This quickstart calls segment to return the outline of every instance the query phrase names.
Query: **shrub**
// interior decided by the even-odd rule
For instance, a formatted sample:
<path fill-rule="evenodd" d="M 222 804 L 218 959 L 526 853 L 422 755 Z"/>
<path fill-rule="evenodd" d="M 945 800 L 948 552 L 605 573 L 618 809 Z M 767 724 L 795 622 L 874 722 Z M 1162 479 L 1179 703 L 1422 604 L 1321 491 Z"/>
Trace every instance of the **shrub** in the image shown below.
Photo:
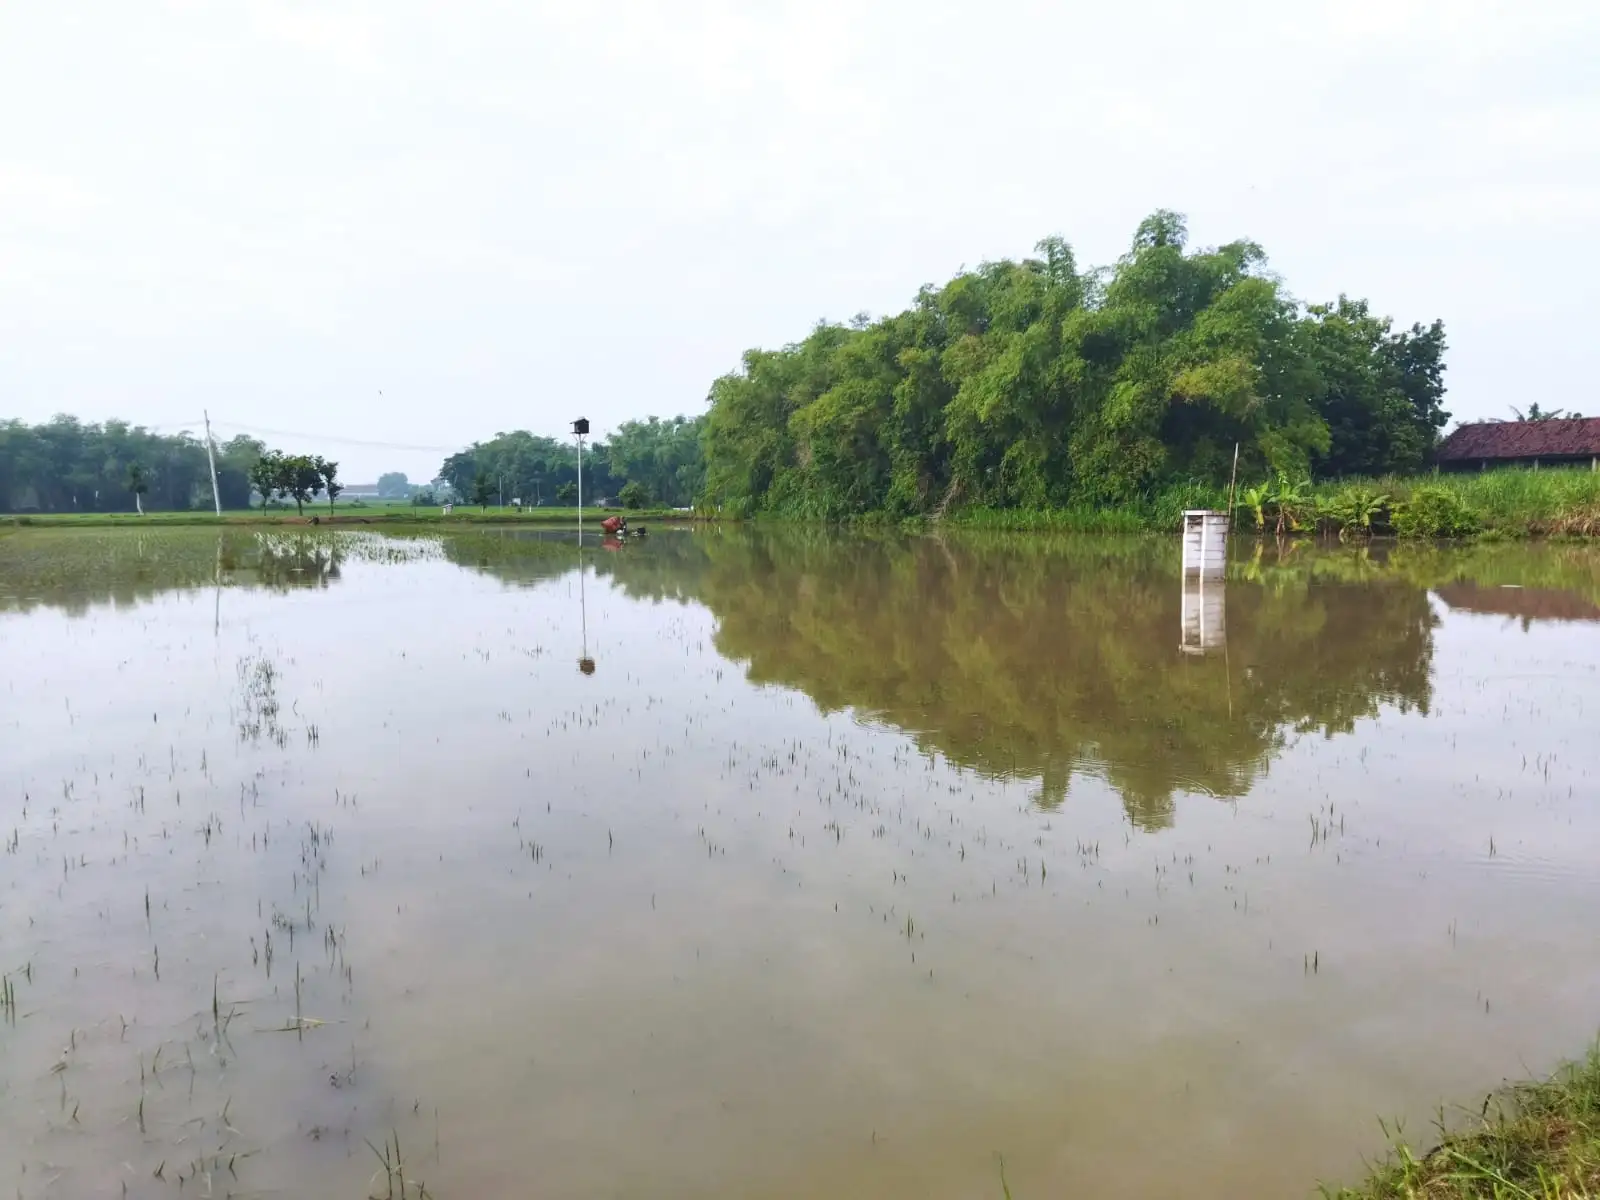
<path fill-rule="evenodd" d="M 1481 522 L 1477 514 L 1465 504 L 1454 491 L 1435 485 L 1425 485 L 1414 488 L 1408 500 L 1395 506 L 1392 521 L 1396 533 L 1403 538 L 1453 538 L 1470 536 L 1478 532 Z"/>
<path fill-rule="evenodd" d="M 644 485 L 635 479 L 627 483 L 619 490 L 618 497 L 620 502 L 626 509 L 637 510 L 646 507 L 649 502 L 649 494 Z"/>

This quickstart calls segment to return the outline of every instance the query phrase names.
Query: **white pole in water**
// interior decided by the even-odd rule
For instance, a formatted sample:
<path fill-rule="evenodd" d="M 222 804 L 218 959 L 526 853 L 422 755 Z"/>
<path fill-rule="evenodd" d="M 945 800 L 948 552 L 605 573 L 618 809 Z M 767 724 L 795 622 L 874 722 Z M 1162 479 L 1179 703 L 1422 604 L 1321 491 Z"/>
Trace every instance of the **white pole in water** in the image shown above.
<path fill-rule="evenodd" d="M 203 410 L 206 432 L 207 453 L 213 487 L 214 504 L 216 515 L 220 518 L 222 514 L 220 503 L 220 494 L 210 425 L 208 411 Z"/>
<path fill-rule="evenodd" d="M 578 458 L 578 531 L 580 598 L 580 617 L 582 624 L 582 656 L 579 661 L 579 671 L 586 675 L 592 675 L 595 668 L 594 660 L 588 656 L 587 647 L 585 574 L 582 556 L 582 469 L 583 439 L 591 427 L 586 417 L 574 420 L 572 428 L 577 440 Z"/>
<path fill-rule="evenodd" d="M 582 474 L 583 442 L 584 436 L 589 432 L 590 424 L 587 418 L 578 418 L 573 423 L 573 430 L 577 439 L 578 462 L 577 469 L 578 532 L 578 540 L 581 548 L 582 542 L 582 510 L 583 506 L 582 491 Z"/>

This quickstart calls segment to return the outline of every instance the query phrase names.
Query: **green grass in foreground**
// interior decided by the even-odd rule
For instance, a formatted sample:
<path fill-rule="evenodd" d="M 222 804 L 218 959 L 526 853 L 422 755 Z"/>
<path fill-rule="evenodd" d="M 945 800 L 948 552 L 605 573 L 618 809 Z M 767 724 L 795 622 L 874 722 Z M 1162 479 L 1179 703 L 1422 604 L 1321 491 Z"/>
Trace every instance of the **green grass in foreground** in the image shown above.
<path fill-rule="evenodd" d="M 1598 1046 L 1583 1060 L 1567 1066 L 1547 1080 L 1519 1085 L 1497 1098 L 1490 1098 L 1466 1126 L 1446 1133 L 1437 1147 L 1420 1158 L 1406 1145 L 1397 1143 L 1388 1161 L 1375 1169 L 1365 1184 L 1342 1190 L 1321 1189 L 1328 1200 L 1595 1200 L 1600 1197 L 1600 1050 Z"/>

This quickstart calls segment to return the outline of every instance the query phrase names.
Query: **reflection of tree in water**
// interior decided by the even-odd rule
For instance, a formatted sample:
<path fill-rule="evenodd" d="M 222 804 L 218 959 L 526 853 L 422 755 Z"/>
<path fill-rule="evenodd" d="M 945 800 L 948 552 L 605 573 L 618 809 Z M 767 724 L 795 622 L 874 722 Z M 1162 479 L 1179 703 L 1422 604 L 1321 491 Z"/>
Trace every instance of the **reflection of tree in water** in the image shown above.
<path fill-rule="evenodd" d="M 340 580 L 342 566 L 351 555 L 386 557 L 385 540 L 358 534 L 176 528 L 147 531 L 33 531 L 0 539 L 0 611 L 48 606 L 80 617 L 101 604 L 123 607 L 146 602 L 166 592 L 214 587 L 240 587 L 278 590 L 328 587 Z"/>
<path fill-rule="evenodd" d="M 1148 826 L 1168 822 L 1175 793 L 1187 790 L 1242 797 L 1291 734 L 1344 732 L 1385 705 L 1427 707 L 1433 620 L 1426 589 L 1441 579 L 1484 573 L 1504 561 L 1418 552 L 1318 554 L 1291 550 L 1236 564 L 1227 592 L 1228 653 L 1196 658 L 1178 651 L 1181 589 L 1174 546 L 1167 541 L 964 536 L 862 538 L 798 529 L 734 528 L 659 535 L 613 553 L 587 549 L 583 561 L 632 597 L 706 604 L 718 621 L 718 650 L 746 663 L 750 679 L 800 689 L 826 710 L 850 709 L 908 730 L 924 749 L 991 775 L 1037 780 L 1041 805 L 1061 805 L 1076 771 L 1101 774 L 1121 793 L 1133 819 Z M 0 608 L 52 604 L 78 613 L 97 603 L 127 604 L 179 587 L 242 586 L 284 589 L 332 586 L 350 558 L 383 562 L 439 557 L 518 586 L 553 580 L 573 570 L 580 559 L 571 535 L 493 530 L 409 539 L 360 534 L 178 530 L 149 535 L 32 535 L 0 539 Z M 1564 583 L 1583 564 L 1541 559 L 1513 572 L 1548 571 L 1552 584 Z"/>
<path fill-rule="evenodd" d="M 1198 659 L 1178 652 L 1180 591 L 1175 549 L 1166 542 L 965 537 L 865 540 L 784 531 L 735 531 L 693 539 L 705 557 L 693 592 L 718 617 L 718 650 L 748 663 L 749 678 L 801 689 L 826 711 L 849 707 L 910 731 L 923 748 L 992 775 L 1039 779 L 1042 806 L 1062 804 L 1074 771 L 1096 771 L 1120 791 L 1134 821 L 1151 826 L 1170 821 L 1174 792 L 1195 789 L 1226 797 L 1243 796 L 1290 732 L 1341 732 L 1385 705 L 1426 707 L 1433 618 L 1425 592 L 1395 580 L 1369 585 L 1285 578 L 1272 588 L 1236 583 L 1227 589 L 1229 653 Z M 623 587 L 630 587 L 629 563 L 614 570 Z"/>
<path fill-rule="evenodd" d="M 619 580 L 631 597 L 692 602 L 707 560 L 701 540 L 683 531 L 607 548 L 591 534 L 587 536 L 580 561 L 595 574 Z M 489 529 L 450 534 L 440 542 L 445 559 L 513 585 L 530 586 L 552 580 L 577 569 L 580 557 L 574 530 Z"/>
<path fill-rule="evenodd" d="M 634 597 L 703 602 L 718 619 L 717 646 L 724 655 L 747 662 L 750 680 L 801 689 L 826 711 L 848 708 L 908 730 L 923 748 L 994 776 L 1038 779 L 1041 806 L 1061 805 L 1076 771 L 1101 773 L 1121 793 L 1133 819 L 1148 826 L 1167 823 L 1177 790 L 1242 797 L 1291 733 L 1343 733 L 1384 705 L 1427 707 L 1433 619 L 1425 590 L 1366 560 L 1313 571 L 1290 562 L 1254 563 L 1255 582 L 1238 578 L 1227 590 L 1229 653 L 1197 659 L 1178 652 L 1181 586 L 1174 547 L 1164 541 L 961 536 L 862 538 L 806 529 L 745 527 L 660 538 L 617 554 L 587 554 L 589 565 Z M 571 571 L 578 560 L 571 541 L 477 534 L 445 542 L 446 557 L 514 582 L 536 583 Z"/>

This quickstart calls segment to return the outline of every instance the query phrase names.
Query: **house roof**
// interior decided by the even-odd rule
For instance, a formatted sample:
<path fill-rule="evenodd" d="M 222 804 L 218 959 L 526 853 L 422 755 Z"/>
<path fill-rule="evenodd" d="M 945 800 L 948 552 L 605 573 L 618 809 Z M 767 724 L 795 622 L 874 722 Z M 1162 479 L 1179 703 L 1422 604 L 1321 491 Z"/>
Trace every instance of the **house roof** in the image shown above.
<path fill-rule="evenodd" d="M 1439 447 L 1438 458 L 1442 461 L 1496 460 L 1600 456 L 1600 418 L 1572 418 L 1539 421 L 1493 422 L 1463 425 L 1452 432 Z"/>

